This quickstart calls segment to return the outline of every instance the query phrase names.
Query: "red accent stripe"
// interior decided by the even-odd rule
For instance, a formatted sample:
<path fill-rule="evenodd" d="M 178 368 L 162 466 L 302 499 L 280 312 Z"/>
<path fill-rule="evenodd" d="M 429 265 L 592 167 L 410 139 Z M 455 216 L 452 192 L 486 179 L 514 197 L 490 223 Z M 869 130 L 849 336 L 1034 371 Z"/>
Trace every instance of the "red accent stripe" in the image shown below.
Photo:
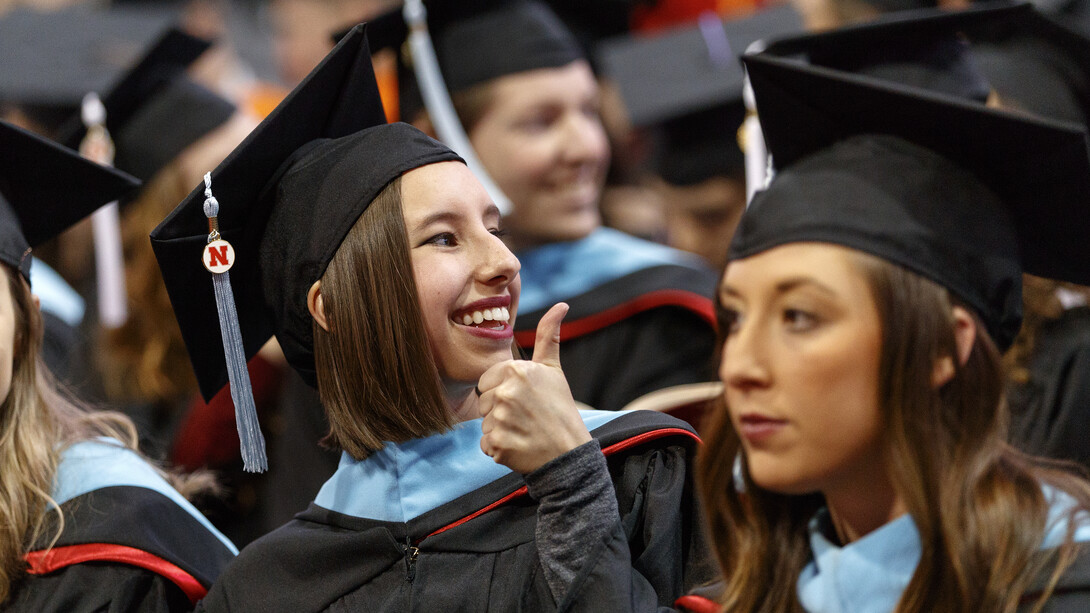
<path fill-rule="evenodd" d="M 706 296 L 683 290 L 670 289 L 653 291 L 600 312 L 578 319 L 566 322 L 561 325 L 560 338 L 561 342 L 579 337 L 596 331 L 645 311 L 668 306 L 682 307 L 695 313 L 714 328 L 716 321 L 712 300 Z M 536 330 L 527 330 L 515 331 L 516 342 L 524 348 L 533 347 L 535 343 Z"/>
<path fill-rule="evenodd" d="M 603 455 L 607 456 L 650 440 L 672 435 L 685 435 L 690 437 L 698 443 L 702 442 L 697 435 L 685 429 L 679 428 L 663 428 L 638 435 L 611 445 L 602 450 Z M 528 494 L 528 488 L 523 486 L 498 500 L 458 520 L 431 533 L 416 542 L 418 543 L 425 539 L 442 533 L 459 526 L 512 500 Z"/>
<path fill-rule="evenodd" d="M 208 590 L 193 576 L 173 563 L 148 552 L 128 546 L 100 543 L 85 544 L 57 547 L 51 549 L 28 552 L 24 557 L 29 565 L 28 574 L 45 575 L 75 564 L 98 561 L 122 563 L 142 568 L 153 572 L 170 580 L 181 589 L 193 604 L 205 596 Z"/>
<path fill-rule="evenodd" d="M 713 601 L 701 596 L 691 595 L 685 595 L 677 599 L 674 604 L 676 608 L 693 613 L 719 613 L 720 609 L 719 605 Z"/>
<path fill-rule="evenodd" d="M 479 510 L 429 534 L 425 538 L 437 535 L 461 525 L 509 501 L 522 496 L 528 494 L 528 488 L 524 486 Z"/>

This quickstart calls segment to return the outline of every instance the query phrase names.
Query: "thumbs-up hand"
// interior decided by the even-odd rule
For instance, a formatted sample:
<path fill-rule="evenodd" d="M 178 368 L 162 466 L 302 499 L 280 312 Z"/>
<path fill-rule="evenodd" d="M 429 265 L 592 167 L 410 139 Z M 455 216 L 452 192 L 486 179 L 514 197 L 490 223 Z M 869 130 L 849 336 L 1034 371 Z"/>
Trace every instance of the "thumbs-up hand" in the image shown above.
<path fill-rule="evenodd" d="M 478 385 L 481 395 L 478 405 L 483 419 L 481 449 L 498 463 L 522 474 L 528 474 L 553 459 L 592 439 L 579 414 L 560 365 L 559 352 L 560 325 L 568 310 L 568 305 L 560 303 L 551 308 L 538 323 L 533 360 L 510 360 L 494 365 L 483 374 Z"/>

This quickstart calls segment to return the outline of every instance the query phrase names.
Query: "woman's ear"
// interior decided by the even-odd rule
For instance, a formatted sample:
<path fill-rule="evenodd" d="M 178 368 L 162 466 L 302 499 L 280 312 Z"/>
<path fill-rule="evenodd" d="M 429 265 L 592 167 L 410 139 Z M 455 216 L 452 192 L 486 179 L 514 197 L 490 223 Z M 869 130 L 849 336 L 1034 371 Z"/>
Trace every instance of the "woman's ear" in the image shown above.
<path fill-rule="evenodd" d="M 308 291 L 307 296 L 307 305 L 310 313 L 314 319 L 324 330 L 328 332 L 329 328 L 324 310 L 324 304 L 321 292 L 321 280 L 315 282 Z"/>
<path fill-rule="evenodd" d="M 954 306 L 952 312 L 954 323 L 954 331 L 955 343 L 958 365 L 964 365 L 967 361 L 976 339 L 977 332 L 976 321 L 964 307 Z M 936 389 L 942 386 L 952 379 L 956 371 L 952 356 L 943 356 L 936 362 L 932 377 L 932 384 Z"/>

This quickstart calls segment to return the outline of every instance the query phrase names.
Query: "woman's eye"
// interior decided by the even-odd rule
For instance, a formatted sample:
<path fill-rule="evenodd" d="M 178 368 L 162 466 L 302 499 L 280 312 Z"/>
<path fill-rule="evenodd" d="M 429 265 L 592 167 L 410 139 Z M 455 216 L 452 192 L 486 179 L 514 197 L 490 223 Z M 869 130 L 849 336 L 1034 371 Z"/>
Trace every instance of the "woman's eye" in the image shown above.
<path fill-rule="evenodd" d="M 502 238 L 508 235 L 509 231 L 505 229 L 495 228 L 489 230 L 492 235 L 498 238 Z"/>
<path fill-rule="evenodd" d="M 453 246 L 457 244 L 454 234 L 449 232 L 444 232 L 435 235 L 426 240 L 423 244 L 431 244 L 439 246 Z"/>
<path fill-rule="evenodd" d="M 737 310 L 721 307 L 717 311 L 717 321 L 721 335 L 729 335 L 737 331 L 740 319 L 740 315 Z"/>
<path fill-rule="evenodd" d="M 813 329 L 819 323 L 816 315 L 799 309 L 785 309 L 783 316 L 784 321 L 792 331 L 805 331 Z"/>

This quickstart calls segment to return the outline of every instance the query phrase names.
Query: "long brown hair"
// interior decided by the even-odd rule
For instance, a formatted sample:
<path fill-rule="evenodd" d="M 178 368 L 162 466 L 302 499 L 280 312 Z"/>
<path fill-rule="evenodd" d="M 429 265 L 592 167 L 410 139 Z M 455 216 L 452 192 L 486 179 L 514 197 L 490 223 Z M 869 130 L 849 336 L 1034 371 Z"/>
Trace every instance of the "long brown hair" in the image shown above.
<path fill-rule="evenodd" d="M 10 292 L 14 318 L 13 360 L 11 386 L 0 407 L 0 604 L 10 595 L 13 582 L 22 576 L 25 569 L 24 556 L 30 545 L 42 537 L 48 528 L 54 528 L 54 542 L 64 525 L 63 515 L 58 515 L 59 522 L 47 525 L 47 509 L 57 506 L 50 495 L 62 450 L 72 443 L 102 435 L 115 438 L 132 448 L 136 446 L 136 430 L 129 419 L 117 413 L 89 412 L 60 390 L 40 360 L 43 328 L 43 321 L 26 281 L 9 266 L 0 265 Z"/>
<path fill-rule="evenodd" d="M 400 179 L 395 179 L 378 195 L 348 233 L 321 278 L 321 292 L 329 332 L 314 322 L 314 349 L 319 392 L 330 421 L 330 434 L 327 440 L 360 460 L 383 446 L 383 441 L 401 442 L 449 429 L 455 420 L 446 405 L 437 366 L 431 356 L 420 308 L 401 204 Z"/>
<path fill-rule="evenodd" d="M 867 280 L 882 323 L 882 356 L 879 371 L 879 400 L 891 478 L 921 534 L 922 557 L 896 609 L 897 613 L 1015 611 L 1032 583 L 1048 571 L 1050 580 L 1036 602 L 1042 607 L 1063 570 L 1070 564 L 1078 548 L 1071 541 L 1078 509 L 1090 509 L 1090 485 L 1076 476 L 1046 466 L 1005 444 L 1007 424 L 1002 368 L 998 351 L 978 321 L 978 334 L 965 365 L 956 365 L 954 378 L 937 390 L 930 384 L 935 362 L 943 356 L 956 356 L 952 307 L 956 304 L 943 287 L 916 274 L 860 252 L 854 262 Z M 796 596 L 796 580 L 811 556 L 807 536 L 808 521 L 825 502 L 820 493 L 792 497 L 761 489 L 748 475 L 740 442 L 723 405 L 714 412 L 697 464 L 697 478 L 715 550 L 726 581 L 722 602 L 725 611 L 768 612 L 802 611 Z M 1043 482 L 1070 494 L 1077 502 L 1069 513 L 1066 543 L 1050 556 L 1039 555 L 1050 507 L 1040 487 Z M 744 486 L 735 487 L 736 457 Z"/>
<path fill-rule="evenodd" d="M 108 398 L 114 402 L 146 402 L 174 404 L 195 394 L 197 387 L 184 342 L 148 237 L 151 231 L 189 192 L 191 188 L 177 162 L 173 162 L 156 174 L 134 201 L 126 205 L 122 221 L 122 242 L 127 290 L 128 318 L 122 326 L 105 332 L 103 340 L 102 380 Z"/>

